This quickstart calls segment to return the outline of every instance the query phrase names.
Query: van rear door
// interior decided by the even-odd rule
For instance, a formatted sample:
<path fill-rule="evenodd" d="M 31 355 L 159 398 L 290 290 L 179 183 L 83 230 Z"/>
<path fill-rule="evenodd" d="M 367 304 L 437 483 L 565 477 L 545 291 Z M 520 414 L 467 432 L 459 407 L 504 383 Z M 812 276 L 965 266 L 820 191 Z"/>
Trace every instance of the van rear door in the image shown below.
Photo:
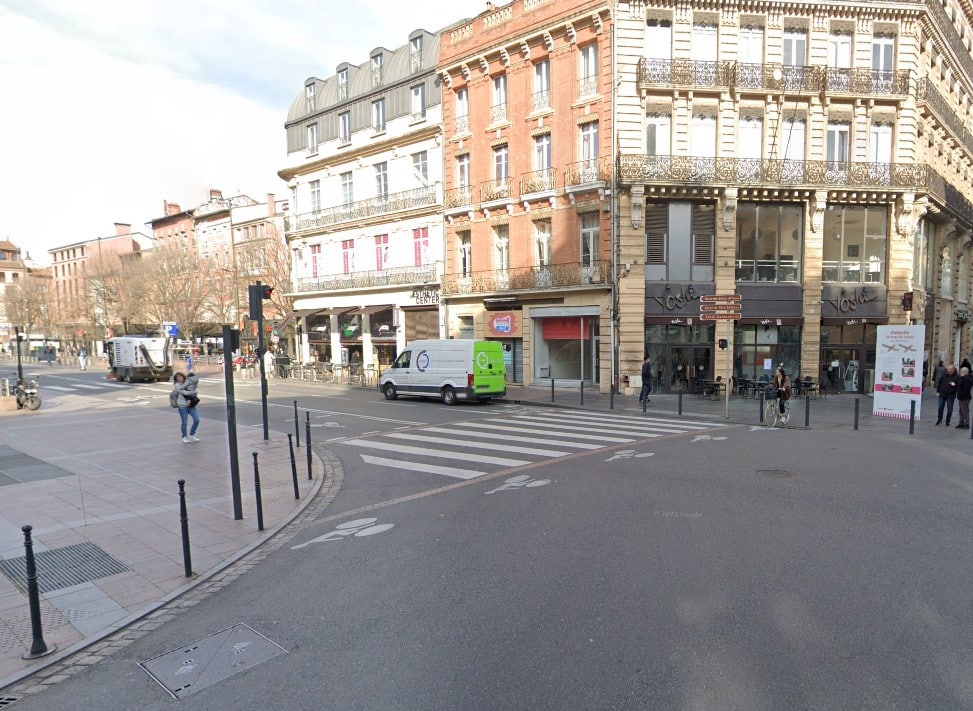
<path fill-rule="evenodd" d="M 506 394 L 505 379 L 505 368 L 502 345 L 498 342 L 488 341 L 475 341 L 473 347 L 473 391 L 475 396 L 485 397 L 502 396 Z"/>

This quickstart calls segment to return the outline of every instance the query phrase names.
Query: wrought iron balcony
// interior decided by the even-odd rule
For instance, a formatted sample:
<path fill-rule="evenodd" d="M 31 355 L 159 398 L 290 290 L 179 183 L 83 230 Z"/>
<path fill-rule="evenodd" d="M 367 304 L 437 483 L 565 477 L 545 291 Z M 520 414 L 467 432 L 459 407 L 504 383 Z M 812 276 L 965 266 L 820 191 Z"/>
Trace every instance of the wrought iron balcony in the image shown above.
<path fill-rule="evenodd" d="M 824 91 L 862 95 L 907 95 L 910 90 L 910 74 L 908 70 L 876 71 L 861 68 L 841 69 L 818 66 L 798 66 L 727 61 L 703 61 L 641 58 L 638 65 L 638 84 L 640 89 L 663 86 L 766 90 L 793 93 L 818 93 Z"/>
<path fill-rule="evenodd" d="M 583 287 L 593 285 L 607 285 L 608 273 L 608 263 L 596 261 L 589 266 L 583 266 L 577 262 L 501 270 L 477 271 L 467 276 L 456 274 L 447 274 L 442 277 L 441 293 L 445 296 L 454 296 L 466 294 L 477 294 L 523 292 L 535 291 L 541 289 Z"/>
<path fill-rule="evenodd" d="M 622 184 L 671 184 L 837 186 L 853 188 L 889 188 L 914 189 L 927 185 L 926 165 L 892 163 L 836 163 L 824 161 L 773 160 L 680 156 L 652 156 L 637 154 L 619 156 L 619 179 Z"/>
<path fill-rule="evenodd" d="M 520 192 L 521 196 L 537 193 L 543 193 L 553 191 L 557 188 L 556 182 L 557 172 L 555 168 L 547 168 L 530 172 L 523 175 L 520 182 Z"/>
<path fill-rule="evenodd" d="M 602 157 L 569 164 L 565 170 L 565 187 L 569 187 L 611 182 L 611 165 L 609 157 Z"/>
<path fill-rule="evenodd" d="M 296 283 L 296 290 L 303 293 L 310 292 L 330 292 L 342 290 L 436 282 L 439 262 L 427 265 L 398 267 L 379 270 L 359 271 L 347 273 L 330 274 L 312 278 L 297 278 Z"/>
<path fill-rule="evenodd" d="M 505 103 L 500 104 L 494 104 L 491 108 L 491 125 L 503 122 L 507 120 L 507 107 Z"/>
<path fill-rule="evenodd" d="M 415 73 L 419 71 L 423 68 L 423 54 L 421 49 L 419 50 L 412 50 L 410 56 L 410 72 Z"/>
<path fill-rule="evenodd" d="M 943 126 L 947 127 L 972 155 L 973 153 L 973 136 L 958 117 L 957 110 L 950 107 L 949 103 L 927 78 L 923 78 L 918 85 L 918 98 L 925 103 L 926 107 L 931 110 Z"/>
<path fill-rule="evenodd" d="M 589 77 L 581 77 L 578 81 L 579 98 L 584 98 L 594 96 L 598 94 L 598 81 L 597 76 L 591 76 Z"/>
<path fill-rule="evenodd" d="M 484 203 L 501 200 L 507 200 L 512 199 L 511 181 L 508 177 L 503 179 L 484 182 L 480 186 L 480 200 Z"/>
<path fill-rule="evenodd" d="M 461 116 L 457 116 L 455 121 L 456 125 L 456 133 L 459 134 L 469 133 L 469 119 L 468 115 L 463 115 Z"/>
<path fill-rule="evenodd" d="M 461 186 L 446 190 L 444 198 L 444 206 L 446 210 L 456 208 L 469 206 L 473 204 L 472 190 L 470 186 Z"/>
<path fill-rule="evenodd" d="M 286 231 L 294 233 L 319 228 L 347 221 L 359 220 L 374 216 L 434 205 L 436 201 L 436 186 L 433 185 L 390 194 L 383 198 L 374 198 L 358 201 L 344 205 L 329 207 L 321 210 L 288 216 L 286 220 Z"/>
<path fill-rule="evenodd" d="M 532 112 L 542 111 L 550 108 L 550 91 L 548 90 L 534 92 L 532 95 Z"/>

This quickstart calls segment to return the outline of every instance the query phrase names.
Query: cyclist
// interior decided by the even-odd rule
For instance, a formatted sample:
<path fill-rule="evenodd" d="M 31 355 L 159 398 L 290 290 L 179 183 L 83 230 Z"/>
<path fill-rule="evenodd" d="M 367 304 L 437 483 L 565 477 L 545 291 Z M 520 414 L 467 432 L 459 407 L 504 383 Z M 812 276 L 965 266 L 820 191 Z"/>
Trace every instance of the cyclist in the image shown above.
<path fill-rule="evenodd" d="M 778 366 L 770 385 L 776 392 L 779 414 L 785 415 L 785 401 L 789 400 L 791 394 L 790 390 L 791 386 L 790 379 L 786 374 L 783 366 Z"/>

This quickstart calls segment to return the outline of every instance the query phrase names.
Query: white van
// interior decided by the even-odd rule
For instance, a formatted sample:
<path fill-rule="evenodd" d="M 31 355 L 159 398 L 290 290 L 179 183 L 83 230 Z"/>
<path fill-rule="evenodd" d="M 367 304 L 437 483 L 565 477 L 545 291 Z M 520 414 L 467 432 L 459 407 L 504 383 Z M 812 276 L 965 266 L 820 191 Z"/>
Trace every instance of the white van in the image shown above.
<path fill-rule="evenodd" d="M 130 382 L 141 380 L 162 382 L 172 378 L 173 372 L 169 351 L 170 339 L 166 337 L 138 336 L 111 337 L 107 342 L 107 351 L 110 371 L 120 382 Z"/>
<path fill-rule="evenodd" d="M 445 405 L 453 405 L 460 400 L 488 401 L 492 398 L 506 396 L 505 373 L 502 345 L 498 342 L 467 339 L 413 341 L 380 376 L 379 387 L 387 400 L 395 400 L 399 394 L 441 398 Z"/>

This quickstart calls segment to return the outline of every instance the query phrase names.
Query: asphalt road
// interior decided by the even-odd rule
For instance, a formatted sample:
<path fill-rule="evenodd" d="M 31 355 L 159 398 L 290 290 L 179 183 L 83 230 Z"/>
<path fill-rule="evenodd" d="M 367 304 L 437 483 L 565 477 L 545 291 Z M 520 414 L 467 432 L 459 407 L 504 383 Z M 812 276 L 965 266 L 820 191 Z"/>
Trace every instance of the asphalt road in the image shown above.
<path fill-rule="evenodd" d="M 390 709 L 966 709 L 973 708 L 973 470 L 968 459 L 920 440 L 859 432 L 780 430 L 662 422 L 612 415 L 499 405 L 448 407 L 421 401 L 386 402 L 375 392 L 272 384 L 272 427 L 293 427 L 293 398 L 311 414 L 313 441 L 338 456 L 345 472 L 340 492 L 320 518 L 235 582 L 89 670 L 13 705 L 17 710 L 62 708 L 153 709 Z M 247 625 L 288 652 L 174 701 L 137 664 L 239 623 Z M 238 387 L 240 426 L 259 425 L 258 390 Z M 164 397 L 164 384 L 130 387 Z M 132 397 L 114 389 L 90 397 Z"/>

